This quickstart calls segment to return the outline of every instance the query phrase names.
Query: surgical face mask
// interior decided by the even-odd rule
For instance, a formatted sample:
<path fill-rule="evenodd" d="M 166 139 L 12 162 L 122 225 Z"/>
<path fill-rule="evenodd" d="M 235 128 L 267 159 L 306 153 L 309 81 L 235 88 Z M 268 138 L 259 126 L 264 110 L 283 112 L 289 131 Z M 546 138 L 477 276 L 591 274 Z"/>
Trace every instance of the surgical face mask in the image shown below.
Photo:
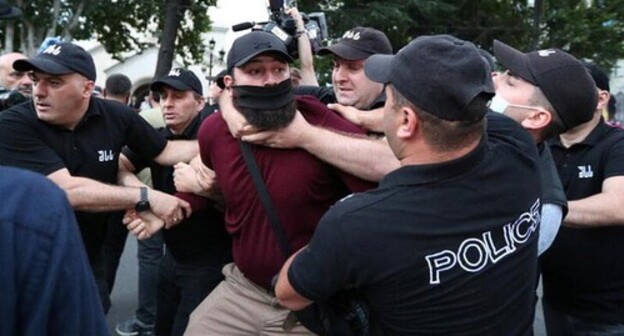
<path fill-rule="evenodd" d="M 503 114 L 509 105 L 510 105 L 508 101 L 507 101 L 499 95 L 496 94 L 491 100 L 489 104 L 489 107 L 492 111 Z"/>
<path fill-rule="evenodd" d="M 489 108 L 493 111 L 499 113 L 504 114 L 508 107 L 512 107 L 516 108 L 532 110 L 539 110 L 542 108 L 535 106 L 512 104 L 510 103 L 499 95 L 495 95 L 491 100 L 489 104 Z"/>

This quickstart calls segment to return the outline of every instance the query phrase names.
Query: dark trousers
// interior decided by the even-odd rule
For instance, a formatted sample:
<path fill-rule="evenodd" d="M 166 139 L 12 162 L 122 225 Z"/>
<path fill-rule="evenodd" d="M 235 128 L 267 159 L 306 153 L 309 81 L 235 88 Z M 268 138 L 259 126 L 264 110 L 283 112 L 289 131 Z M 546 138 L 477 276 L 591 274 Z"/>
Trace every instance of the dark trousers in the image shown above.
<path fill-rule="evenodd" d="M 167 252 L 161 262 L 159 273 L 158 286 L 156 328 L 156 335 L 165 336 L 182 336 L 186 328 L 191 313 L 223 279 L 221 269 L 226 261 L 222 256 L 185 263 L 177 262 L 171 254 Z"/>
<path fill-rule="evenodd" d="M 121 256 L 123 252 L 128 234 L 128 230 L 122 222 L 123 214 L 122 212 L 118 212 L 112 215 L 111 215 L 109 224 L 106 230 L 106 236 L 103 244 L 102 251 L 103 264 L 106 273 L 105 277 L 109 294 L 112 293 Z"/>
<path fill-rule="evenodd" d="M 546 302 L 542 300 L 546 328 L 548 336 L 609 336 L 624 335 L 624 324 L 603 323 L 599 322 L 585 320 L 581 317 L 573 316 L 562 312 L 552 307 Z"/>
<path fill-rule="evenodd" d="M 138 307 L 135 314 L 137 319 L 142 323 L 146 325 L 155 325 L 157 306 L 157 291 L 159 267 L 164 253 L 164 243 L 161 231 L 147 239 L 138 241 L 138 260 L 139 268 L 138 272 L 139 284 L 138 292 L 139 296 L 138 301 Z"/>

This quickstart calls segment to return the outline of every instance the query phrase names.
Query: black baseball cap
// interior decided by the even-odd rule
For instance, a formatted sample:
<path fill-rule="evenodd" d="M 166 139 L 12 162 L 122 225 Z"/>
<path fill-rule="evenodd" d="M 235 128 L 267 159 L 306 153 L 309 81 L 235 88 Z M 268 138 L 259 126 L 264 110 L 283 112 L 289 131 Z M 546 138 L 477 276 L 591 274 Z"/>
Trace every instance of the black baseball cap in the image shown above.
<path fill-rule="evenodd" d="M 0 0 L 0 19 L 12 19 L 21 16 L 22 12 L 19 8 L 10 5 L 7 0 Z"/>
<path fill-rule="evenodd" d="M 245 64 L 260 54 L 271 54 L 289 63 L 293 62 L 292 57 L 288 53 L 286 45 L 277 37 L 271 33 L 260 31 L 252 31 L 237 38 L 233 43 L 229 51 L 227 59 L 227 67 L 229 72 L 235 67 L 239 67 Z"/>
<path fill-rule="evenodd" d="M 593 63 L 584 61 L 581 63 L 583 63 L 588 70 L 595 83 L 598 89 L 606 91 L 610 91 L 610 86 L 609 82 L 610 80 L 607 74 L 597 65 Z"/>
<path fill-rule="evenodd" d="M 13 69 L 20 71 L 30 71 L 35 70 L 54 75 L 63 75 L 73 73 L 78 73 L 90 80 L 96 81 L 96 69 L 93 59 L 89 53 L 79 46 L 68 42 L 62 42 L 49 46 L 33 58 L 18 60 L 13 63 Z"/>
<path fill-rule="evenodd" d="M 203 95 L 203 88 L 201 83 L 199 79 L 192 71 L 181 68 L 174 68 L 169 73 L 158 80 L 153 82 L 150 86 L 150 90 L 156 92 L 160 92 L 163 86 L 167 86 L 179 91 L 186 91 L 191 90 L 200 95 Z"/>
<path fill-rule="evenodd" d="M 357 26 L 345 32 L 340 40 L 330 46 L 322 48 L 318 51 L 318 55 L 322 55 L 333 54 L 345 60 L 363 60 L 375 54 L 393 54 L 392 46 L 387 36 L 382 32 L 374 28 Z"/>
<path fill-rule="evenodd" d="M 490 72 L 477 47 L 472 43 L 447 35 L 433 35 L 431 36 L 421 36 L 413 40 L 395 55 L 374 55 L 368 58 L 365 64 L 365 72 L 367 77 L 374 81 L 382 83 L 390 83 L 413 104 L 426 111 L 442 119 L 452 121 L 475 121 L 481 119 L 487 111 L 486 107 L 481 111 L 473 111 L 470 115 L 466 109 L 477 96 L 486 95 L 488 99 L 494 95 L 494 88 Z"/>
<path fill-rule="evenodd" d="M 559 49 L 548 49 L 523 53 L 495 39 L 493 46 L 494 55 L 499 63 L 517 76 L 540 88 L 543 93 L 555 110 L 564 127 L 564 131 L 575 127 L 590 120 L 597 106 L 598 98 L 596 92 L 596 84 L 583 64 L 573 56 Z"/>
<path fill-rule="evenodd" d="M 228 73 L 226 69 L 222 70 L 215 76 L 208 77 L 207 79 L 216 83 L 216 85 L 222 89 L 226 88 L 225 87 L 224 80 L 225 75 L 229 74 Z"/>

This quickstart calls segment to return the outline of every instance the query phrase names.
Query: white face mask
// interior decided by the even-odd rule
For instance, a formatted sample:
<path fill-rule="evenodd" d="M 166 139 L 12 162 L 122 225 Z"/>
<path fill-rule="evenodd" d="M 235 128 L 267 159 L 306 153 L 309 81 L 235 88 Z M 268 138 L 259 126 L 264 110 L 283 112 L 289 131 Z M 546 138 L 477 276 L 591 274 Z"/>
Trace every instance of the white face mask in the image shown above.
<path fill-rule="evenodd" d="M 492 111 L 503 114 L 509 105 L 510 105 L 508 101 L 507 101 L 499 95 L 494 95 L 489 104 L 489 107 Z"/>

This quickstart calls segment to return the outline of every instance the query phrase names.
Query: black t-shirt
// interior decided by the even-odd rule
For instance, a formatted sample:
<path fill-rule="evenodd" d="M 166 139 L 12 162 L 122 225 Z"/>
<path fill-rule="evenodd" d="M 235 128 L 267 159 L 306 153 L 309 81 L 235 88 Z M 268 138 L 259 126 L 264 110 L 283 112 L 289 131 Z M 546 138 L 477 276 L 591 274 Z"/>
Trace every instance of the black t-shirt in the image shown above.
<path fill-rule="evenodd" d="M 370 317 L 373 334 L 403 335 L 417 334 L 424 335 L 527 335 L 531 333 L 534 313 L 534 292 L 537 268 L 537 243 L 540 208 L 540 183 L 526 183 L 539 180 L 537 149 L 533 140 L 516 122 L 504 116 L 492 114 L 488 116 L 488 133 L 475 150 L 459 159 L 439 164 L 405 166 L 387 175 L 377 189 L 347 198 L 335 205 L 321 220 L 309 245 L 294 260 L 288 274 L 289 280 L 297 292 L 313 300 L 326 300 L 341 288 L 354 287 L 363 292 L 371 311 Z"/>
<path fill-rule="evenodd" d="M 581 229 L 562 226 L 552 246 L 542 255 L 542 268 L 544 299 L 552 306 L 570 314 L 603 322 L 624 323 L 624 226 L 615 226 Z M 557 138 L 549 141 L 552 153 L 567 196 L 570 201 L 586 198 L 601 192 L 603 181 L 610 177 L 624 175 L 624 130 L 600 122 L 585 140 L 566 149 Z"/>
<path fill-rule="evenodd" d="M 169 230 L 163 230 L 163 236 L 168 250 L 177 261 L 182 263 L 197 262 L 219 258 L 225 261 L 231 250 L 230 237 L 226 231 L 222 213 L 211 207 L 192 213 L 190 218 L 184 220 Z M 138 172 L 146 167 L 150 167 L 153 185 L 155 189 L 170 194 L 175 194 L 176 190 L 173 181 L 173 167 L 160 165 L 153 161 L 138 156 L 128 148 L 124 148 L 123 152 L 133 164 Z M 159 128 L 158 132 L 168 139 L 175 140 L 181 139 L 185 140 L 192 139 L 197 139 L 197 133 L 204 117 L 211 113 L 203 113 L 195 118 L 180 135 L 175 135 L 167 128 Z"/>
<path fill-rule="evenodd" d="M 87 112 L 74 130 L 70 130 L 51 125 L 38 119 L 33 103 L 29 101 L 11 108 L 0 114 L 0 165 L 19 167 L 47 175 L 66 167 L 71 175 L 90 178 L 104 183 L 117 184 L 118 158 L 123 146 L 127 145 L 142 156 L 153 158 L 163 151 L 167 140 L 155 131 L 145 120 L 128 107 L 115 101 L 91 98 Z M 100 248 L 102 243 L 109 213 L 96 213 L 75 211 L 89 257 L 93 258 Z"/>

